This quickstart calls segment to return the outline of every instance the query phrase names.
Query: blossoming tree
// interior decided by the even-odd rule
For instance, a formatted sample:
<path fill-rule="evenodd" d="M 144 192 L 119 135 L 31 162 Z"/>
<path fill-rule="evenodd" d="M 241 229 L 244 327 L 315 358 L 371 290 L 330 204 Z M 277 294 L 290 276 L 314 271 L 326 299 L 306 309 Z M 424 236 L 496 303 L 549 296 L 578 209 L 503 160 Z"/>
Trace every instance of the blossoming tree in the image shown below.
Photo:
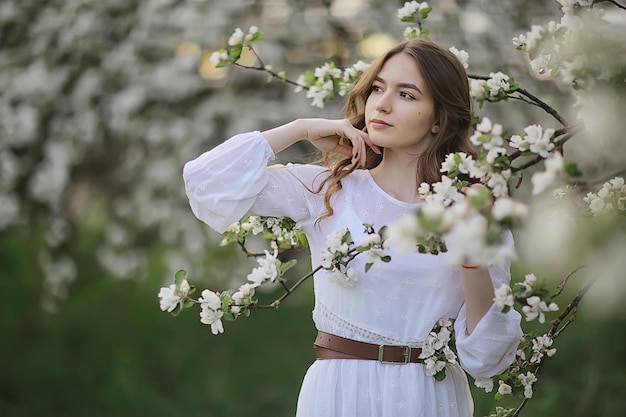
<path fill-rule="evenodd" d="M 365 239 L 358 243 L 353 241 L 349 230 L 339 230 L 327 237 L 327 248 L 322 251 L 322 263 L 290 285 L 285 274 L 296 262 L 279 260 L 279 252 L 306 245 L 306 238 L 291 219 L 249 217 L 231 226 L 224 236 L 223 245 L 237 243 L 249 256 L 256 256 L 258 264 L 239 288 L 216 292 L 206 289 L 194 300 L 186 270 L 176 272 L 174 284 L 160 289 L 160 309 L 177 314 L 185 308 L 199 305 L 201 322 L 210 326 L 213 335 L 224 332 L 222 320 L 233 320 L 256 309 L 275 308 L 307 279 L 322 268 L 330 271 L 329 280 L 341 286 L 353 286 L 376 262 L 394 262 L 385 250 L 390 243 L 401 248 L 434 254 L 447 251 L 451 260 L 458 263 L 465 259 L 475 263 L 485 263 L 516 255 L 500 238 L 504 229 L 522 230 L 530 228 L 545 215 L 540 209 L 546 204 L 573 220 L 565 234 L 583 239 L 604 234 L 606 245 L 623 247 L 626 188 L 623 177 L 626 156 L 612 152 L 622 138 L 626 85 L 626 67 L 624 60 L 626 6 L 617 2 L 559 0 L 563 15 L 559 22 L 533 26 L 529 32 L 515 37 L 512 45 L 527 56 L 532 70 L 570 90 L 575 100 L 576 123 L 502 72 L 493 72 L 485 76 L 470 74 L 471 94 L 480 110 L 488 102 L 521 101 L 544 110 L 556 125 L 531 124 L 514 133 L 487 117 L 478 117 L 470 141 L 479 149 L 476 159 L 464 153 L 449 154 L 441 167 L 442 181 L 431 185 L 423 183 L 419 190 L 425 202 L 415 214 L 377 230 L 365 223 Z M 598 268 L 597 252 L 575 247 L 571 251 L 580 254 L 581 263 L 570 266 L 570 271 L 551 294 L 545 281 L 530 271 L 511 285 L 503 285 L 495 290 L 494 301 L 504 311 L 519 307 L 527 322 L 537 322 L 539 326 L 527 331 L 512 365 L 495 379 L 475 379 L 475 385 L 490 393 L 495 387 L 497 400 L 511 395 L 520 399 L 517 408 L 497 407 L 492 416 L 517 416 L 531 397 L 544 361 L 558 352 L 553 343 L 574 319 L 579 302 L 596 279 L 612 279 L 616 271 Z M 233 65 L 259 71 L 295 86 L 295 92 L 305 91 L 313 106 L 321 108 L 335 96 L 344 96 L 368 64 L 360 61 L 344 70 L 329 62 L 290 81 L 283 72 L 275 73 L 257 54 L 254 43 L 263 40 L 263 33 L 254 25 L 246 32 L 238 28 L 230 38 L 226 47 L 211 54 L 211 62 L 217 68 Z M 428 374 L 444 379 L 446 363 L 455 361 L 449 320 L 442 319 L 425 342 L 422 356 Z M 399 20 L 413 25 L 404 30 L 404 37 L 429 36 L 425 23 L 432 10 L 428 3 L 411 1 L 398 10 Z M 594 271 L 574 298 L 563 309 L 554 301 L 562 292 L 569 279 L 584 268 Z M 260 304 L 255 294 L 257 287 L 276 282 L 284 287 L 284 295 L 268 305 Z M 269 249 L 256 255 L 246 248 L 246 238 L 260 234 L 269 240 Z M 603 167 L 593 166 L 579 151 L 592 147 L 605 162 Z M 357 256 L 367 256 L 365 271 L 356 271 L 349 263 Z M 461 173 L 485 185 L 483 189 L 467 188 L 469 184 L 459 179 Z M 469 68 L 470 54 L 451 46 L 451 51 Z M 239 61 L 244 50 L 255 55 L 254 63 L 246 64 Z M 527 173 L 531 176 L 529 190 L 519 189 Z M 599 101 L 603 104 L 601 114 L 597 110 Z M 604 149 L 601 142 L 613 145 Z"/>

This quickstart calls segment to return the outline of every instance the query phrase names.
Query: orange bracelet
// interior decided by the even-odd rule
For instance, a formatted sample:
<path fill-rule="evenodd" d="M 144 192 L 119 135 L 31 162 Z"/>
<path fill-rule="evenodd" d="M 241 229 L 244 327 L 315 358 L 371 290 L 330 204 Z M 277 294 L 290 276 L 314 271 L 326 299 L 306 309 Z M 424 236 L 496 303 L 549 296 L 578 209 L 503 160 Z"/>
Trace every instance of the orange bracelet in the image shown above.
<path fill-rule="evenodd" d="M 479 268 L 479 265 L 469 265 L 461 264 L 462 268 L 469 269 L 474 269 Z"/>

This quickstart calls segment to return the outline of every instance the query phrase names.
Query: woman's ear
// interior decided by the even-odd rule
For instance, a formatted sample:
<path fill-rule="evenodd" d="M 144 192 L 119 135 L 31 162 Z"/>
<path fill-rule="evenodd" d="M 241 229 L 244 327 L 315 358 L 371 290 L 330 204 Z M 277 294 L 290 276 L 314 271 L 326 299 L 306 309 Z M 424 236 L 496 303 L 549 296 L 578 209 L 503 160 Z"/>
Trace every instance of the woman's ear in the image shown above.
<path fill-rule="evenodd" d="M 440 124 L 436 123 L 431 127 L 431 131 L 433 134 L 437 134 L 439 131 L 439 125 Z"/>

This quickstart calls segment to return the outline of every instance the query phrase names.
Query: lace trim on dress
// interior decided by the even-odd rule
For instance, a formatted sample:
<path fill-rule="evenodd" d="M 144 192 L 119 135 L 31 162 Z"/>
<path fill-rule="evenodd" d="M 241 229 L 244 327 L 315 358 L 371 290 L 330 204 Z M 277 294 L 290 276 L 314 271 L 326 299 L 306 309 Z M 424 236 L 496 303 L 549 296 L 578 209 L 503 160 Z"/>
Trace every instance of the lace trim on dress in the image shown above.
<path fill-rule="evenodd" d="M 400 345 L 407 345 L 413 348 L 418 348 L 423 346 L 423 341 L 417 341 L 413 340 L 405 341 L 381 335 L 365 329 L 346 321 L 329 310 L 325 305 L 318 301 L 316 304 L 316 308 L 324 322 L 328 327 L 324 330 L 336 335 L 375 344 Z"/>

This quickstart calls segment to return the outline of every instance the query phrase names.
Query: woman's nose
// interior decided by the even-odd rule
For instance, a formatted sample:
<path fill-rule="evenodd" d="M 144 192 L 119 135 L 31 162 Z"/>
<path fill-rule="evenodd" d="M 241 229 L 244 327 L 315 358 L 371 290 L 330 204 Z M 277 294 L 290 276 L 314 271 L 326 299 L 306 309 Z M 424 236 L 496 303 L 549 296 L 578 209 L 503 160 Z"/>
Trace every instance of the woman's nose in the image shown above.
<path fill-rule="evenodd" d="M 376 110 L 384 113 L 388 113 L 391 109 L 390 99 L 387 93 L 385 93 L 379 96 L 375 106 Z"/>

